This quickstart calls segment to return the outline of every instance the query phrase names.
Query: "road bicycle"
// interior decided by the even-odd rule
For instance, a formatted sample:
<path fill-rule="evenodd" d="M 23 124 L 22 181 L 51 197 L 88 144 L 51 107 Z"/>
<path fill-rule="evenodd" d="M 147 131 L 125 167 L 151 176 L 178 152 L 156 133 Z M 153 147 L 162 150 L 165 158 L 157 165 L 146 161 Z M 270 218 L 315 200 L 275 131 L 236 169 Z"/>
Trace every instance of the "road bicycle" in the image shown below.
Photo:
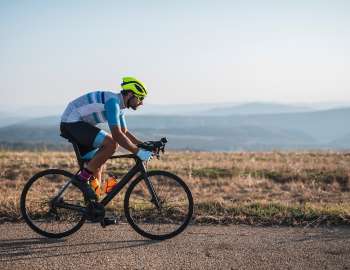
<path fill-rule="evenodd" d="M 190 222 L 193 212 L 193 198 L 190 190 L 181 178 L 170 172 L 158 170 L 147 171 L 146 164 L 133 154 L 111 156 L 110 159 L 134 159 L 135 164 L 117 183 L 109 193 L 99 200 L 95 200 L 88 196 L 83 184 L 77 179 L 75 174 L 59 169 L 50 169 L 39 172 L 30 178 L 23 188 L 20 200 L 20 206 L 22 217 L 32 230 L 44 236 L 52 238 L 59 238 L 68 236 L 79 230 L 86 221 L 99 222 L 104 228 L 106 217 L 106 205 L 129 183 L 124 198 L 123 210 L 127 221 L 136 232 L 145 237 L 155 240 L 163 240 L 171 238 L 182 232 Z M 164 152 L 167 141 L 165 137 L 158 141 L 150 141 L 138 146 L 152 152 L 157 159 Z M 83 168 L 85 160 L 82 159 L 77 143 L 65 136 L 61 135 L 72 143 L 80 169 Z"/>

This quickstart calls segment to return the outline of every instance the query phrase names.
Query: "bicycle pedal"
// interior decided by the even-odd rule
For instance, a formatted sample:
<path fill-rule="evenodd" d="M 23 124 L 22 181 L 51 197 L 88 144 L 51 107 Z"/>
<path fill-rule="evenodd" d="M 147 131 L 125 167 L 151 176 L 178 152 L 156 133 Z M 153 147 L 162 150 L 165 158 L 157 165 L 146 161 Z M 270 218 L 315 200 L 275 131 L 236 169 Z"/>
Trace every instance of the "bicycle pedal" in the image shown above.
<path fill-rule="evenodd" d="M 112 218 L 105 218 L 100 222 L 102 223 L 100 223 L 103 228 L 107 227 L 105 226 L 115 225 L 117 224 L 117 220 Z"/>

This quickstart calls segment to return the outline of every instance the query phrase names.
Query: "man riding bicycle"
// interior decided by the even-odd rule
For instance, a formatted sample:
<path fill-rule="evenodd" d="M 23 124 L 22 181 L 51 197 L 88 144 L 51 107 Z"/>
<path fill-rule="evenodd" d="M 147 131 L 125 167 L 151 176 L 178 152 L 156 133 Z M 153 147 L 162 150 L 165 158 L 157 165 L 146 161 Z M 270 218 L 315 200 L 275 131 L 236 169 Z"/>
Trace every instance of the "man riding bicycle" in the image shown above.
<path fill-rule="evenodd" d="M 102 167 L 109 157 L 115 152 L 119 145 L 138 156 L 143 161 L 149 160 L 153 153 L 140 148 L 136 145 L 143 143 L 128 131 L 123 110 L 129 108 L 136 110 L 139 106 L 143 105 L 143 100 L 147 95 L 147 91 L 145 85 L 138 80 L 132 77 L 124 77 L 121 85 L 122 89 L 120 93 L 116 93 L 108 91 L 97 91 L 86 94 L 70 102 L 62 115 L 60 127 L 62 134 L 76 142 L 83 159 L 88 161 L 84 164 L 84 168 L 77 173 L 78 180 L 87 188 L 88 184 L 96 178 L 101 183 Z M 111 135 L 95 126 L 104 122 L 108 122 L 111 133 Z M 90 193 L 89 197 L 97 195 L 91 195 L 91 190 L 89 187 L 85 192 Z"/>

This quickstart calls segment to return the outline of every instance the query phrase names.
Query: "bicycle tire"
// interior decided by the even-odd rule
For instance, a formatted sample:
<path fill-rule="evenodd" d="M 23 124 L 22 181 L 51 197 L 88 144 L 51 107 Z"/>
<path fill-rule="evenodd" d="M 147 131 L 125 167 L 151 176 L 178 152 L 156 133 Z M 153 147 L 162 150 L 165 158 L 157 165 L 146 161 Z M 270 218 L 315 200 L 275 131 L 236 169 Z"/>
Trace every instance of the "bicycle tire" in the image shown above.
<path fill-rule="evenodd" d="M 72 234 L 81 228 L 84 223 L 85 223 L 86 219 L 85 215 L 81 214 L 77 215 L 77 220 L 75 220 L 73 226 L 66 230 L 59 232 L 54 232 L 39 226 L 40 221 L 35 219 L 36 217 L 45 220 L 45 216 L 50 217 L 53 224 L 52 216 L 55 215 L 56 220 L 64 215 L 59 216 L 57 209 L 55 209 L 55 214 L 49 214 L 52 210 L 49 205 L 49 201 L 42 202 L 42 205 L 49 208 L 48 212 L 37 208 L 38 211 L 31 213 L 31 208 L 34 203 L 35 206 L 34 200 L 31 201 L 30 195 L 28 199 L 28 194 L 38 194 L 37 196 L 41 196 L 37 193 L 35 188 L 38 182 L 43 182 L 42 185 L 46 183 L 44 181 L 45 175 L 49 180 L 47 185 L 53 186 L 56 180 L 56 182 L 60 179 L 66 182 L 74 176 L 74 175 L 66 171 L 58 169 L 47 169 L 49 170 L 41 171 L 30 178 L 24 187 L 20 199 L 20 208 L 22 216 L 25 221 L 29 226 L 32 229 L 39 234 L 51 238 L 61 238 Z M 85 205 L 86 198 L 81 188 L 71 183 L 66 189 L 72 193 L 66 194 L 65 192 L 65 198 L 69 199 L 74 196 L 84 201 Z M 61 183 L 56 183 L 58 189 L 63 186 Z M 40 185 L 39 191 L 41 194 L 40 189 L 44 188 Z M 77 213 L 77 211 L 71 210 L 69 211 Z M 57 227 L 61 228 L 59 222 Z M 50 190 L 48 186 L 46 190 Z M 45 224 L 44 220 L 41 224 Z"/>
<path fill-rule="evenodd" d="M 165 210 L 169 216 L 165 217 L 152 216 L 151 214 L 147 213 L 143 215 L 139 213 L 134 215 L 133 212 L 132 205 L 136 204 L 137 198 L 132 199 L 131 197 L 141 196 L 141 193 L 148 194 L 147 197 L 151 195 L 145 187 L 141 187 L 142 183 L 145 185 L 143 176 L 140 176 L 131 183 L 126 192 L 124 199 L 124 210 L 127 221 L 136 232 L 145 237 L 154 240 L 164 240 L 169 239 L 181 233 L 188 225 L 193 215 L 193 198 L 190 190 L 183 180 L 177 176 L 169 172 L 165 171 L 156 170 L 147 172 L 147 175 L 154 187 L 155 191 L 162 202 L 163 205 L 165 201 L 163 196 L 159 187 L 166 193 L 170 194 L 175 191 L 175 187 L 180 188 L 172 195 L 179 197 L 179 192 L 183 193 L 187 204 L 183 207 L 186 207 L 184 215 L 180 217 L 181 211 L 179 210 L 172 209 L 172 211 L 167 211 L 171 208 Z M 176 224 L 176 222 L 180 221 L 180 225 L 168 232 L 160 234 L 149 231 L 141 226 L 145 224 L 139 224 L 136 218 L 138 214 L 146 225 L 154 226 L 154 224 L 160 220 L 163 222 L 161 226 Z M 166 179 L 171 181 L 169 187 L 156 183 L 157 180 L 153 180 L 157 177 L 161 179 Z M 146 206 L 142 206 L 140 212 L 145 211 L 150 212 L 150 204 L 148 201 Z"/>

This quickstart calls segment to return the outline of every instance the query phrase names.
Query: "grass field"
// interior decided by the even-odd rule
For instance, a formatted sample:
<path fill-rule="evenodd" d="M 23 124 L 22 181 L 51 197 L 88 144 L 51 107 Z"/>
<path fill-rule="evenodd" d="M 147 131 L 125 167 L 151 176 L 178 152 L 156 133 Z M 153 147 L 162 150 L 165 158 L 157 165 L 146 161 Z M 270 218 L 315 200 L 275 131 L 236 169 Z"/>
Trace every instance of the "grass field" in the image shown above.
<path fill-rule="evenodd" d="M 168 152 L 159 160 L 154 160 L 148 164 L 148 169 L 157 169 L 168 170 L 182 177 L 190 187 L 195 201 L 194 223 L 213 223 L 217 224 L 240 223 L 262 225 L 282 224 L 287 225 L 317 226 L 321 224 L 337 225 L 344 224 L 350 225 L 350 155 L 345 153 L 329 152 L 301 152 L 223 153 L 193 152 Z M 35 173 L 48 168 L 58 168 L 67 170 L 74 173 L 77 169 L 74 153 L 60 152 L 16 152 L 0 151 L 1 180 L 0 191 L 0 221 L 20 221 L 19 206 L 19 196 L 26 181 Z M 107 172 L 112 172 L 121 177 L 132 164 L 132 160 L 117 160 L 108 163 Z M 111 204 L 112 209 L 121 209 L 122 195 Z"/>

